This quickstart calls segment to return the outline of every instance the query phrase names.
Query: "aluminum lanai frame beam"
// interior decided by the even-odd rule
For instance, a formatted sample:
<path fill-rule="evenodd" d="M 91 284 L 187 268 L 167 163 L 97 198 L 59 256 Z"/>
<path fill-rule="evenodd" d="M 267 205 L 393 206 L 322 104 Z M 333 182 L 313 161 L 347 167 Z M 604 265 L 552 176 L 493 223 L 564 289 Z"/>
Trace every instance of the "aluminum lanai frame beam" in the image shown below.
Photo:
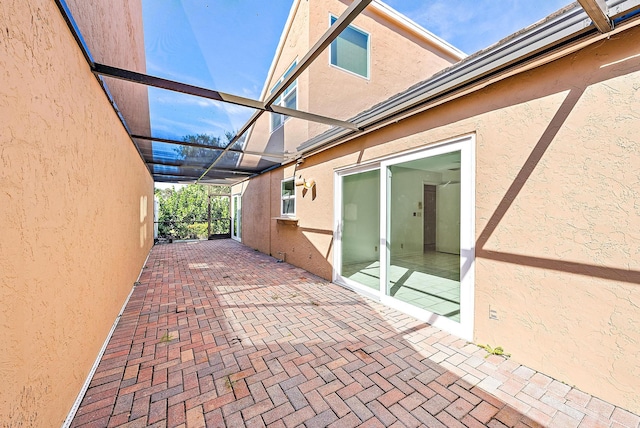
<path fill-rule="evenodd" d="M 343 30 L 347 28 L 354 19 L 370 4 L 372 0 L 354 0 L 351 4 L 330 27 L 299 62 L 289 75 L 281 82 L 279 86 L 265 101 L 265 104 L 268 108 L 308 67 L 340 34 Z"/>
<path fill-rule="evenodd" d="M 181 174 L 183 175 L 179 174 L 161 173 L 152 173 L 155 179 L 156 176 L 163 177 L 171 177 L 184 178 L 185 180 L 189 179 L 193 179 L 196 177 L 194 176 L 187 175 Z"/>
<path fill-rule="evenodd" d="M 65 0 L 54 0 L 60 12 L 77 44 L 91 70 L 94 65 L 94 61 L 84 38 Z M 130 131 L 122 114 L 116 104 L 105 83 L 96 75 L 97 80 L 115 112 L 128 134 L 130 134 Z M 144 161 L 144 158 L 138 146 L 134 144 L 135 149 L 142 160 Z M 151 173 L 147 165 L 147 169 L 150 175 Z M 77 409 L 73 410 L 74 415 Z"/>
<path fill-rule="evenodd" d="M 145 162 L 149 165 L 155 166 L 176 167 L 185 169 L 190 170 L 203 170 L 207 167 L 202 166 L 183 164 L 176 162 Z M 257 171 L 253 171 L 234 169 L 221 169 L 217 168 L 212 171 L 216 172 L 243 175 L 254 175 Z"/>
<path fill-rule="evenodd" d="M 178 179 L 184 179 L 184 181 L 191 181 L 197 178 L 195 175 L 174 174 L 170 173 L 153 173 L 153 177 L 174 177 Z M 243 181 L 248 177 L 225 177 L 227 176 L 219 178 L 209 177 L 205 177 L 205 180 L 214 180 L 225 181 L 229 182 L 230 181 L 234 183 L 238 181 Z"/>
<path fill-rule="evenodd" d="M 602 33 L 607 33 L 613 30 L 613 23 L 610 19 L 608 13 L 608 7 L 605 0 L 577 0 L 592 21 L 596 28 Z"/>
<path fill-rule="evenodd" d="M 124 118 L 122 116 L 116 105 L 115 101 L 109 92 L 105 82 L 99 78 L 99 73 L 96 72 L 96 64 L 81 33 L 65 0 L 54 0 L 67 25 L 91 70 L 97 78 L 106 95 L 131 138 L 136 138 L 159 141 L 159 139 L 152 139 L 140 136 L 132 136 Z M 246 131 L 265 110 L 258 110 L 256 118 L 252 122 L 248 122 L 244 127 L 243 131 L 236 135 L 232 141 L 225 147 L 225 151 L 231 151 L 260 156 L 285 159 L 286 155 L 264 154 L 258 152 L 242 151 L 231 149 L 230 148 Z M 318 119 L 329 120 L 329 125 L 338 126 L 345 126 L 355 130 L 355 126 L 349 122 L 339 121 L 341 124 L 332 119 L 290 109 L 286 109 L 279 113 L 293 115 L 301 113 L 303 119 L 320 121 Z M 137 152 L 147 167 L 148 172 L 153 175 L 146 160 L 137 144 L 133 144 Z M 223 94 L 228 96 L 227 102 L 231 102 L 230 99 L 241 100 L 244 98 L 227 94 Z M 169 141 L 165 141 L 175 144 L 180 142 Z M 199 182 L 207 172 L 197 180 Z M 109 66 L 98 64 L 104 68 Z M 258 101 L 247 99 L 251 102 L 256 102 Z M 165 79 L 161 79 L 167 82 L 172 82 Z M 222 92 L 217 94 L 222 97 Z M 189 86 L 175 82 L 180 85 Z M 110 67 L 115 70 L 115 67 Z"/>
<path fill-rule="evenodd" d="M 255 100 L 183 83 L 136 72 L 98 63 L 92 64 L 92 72 L 97 75 L 123 80 L 200 97 L 250 108 L 255 110 L 268 111 L 273 111 L 270 106 L 262 102 Z M 278 107 L 278 113 L 310 121 L 351 129 L 357 129 L 357 127 L 352 123 L 323 116 L 282 107 Z"/>
<path fill-rule="evenodd" d="M 223 151 L 212 163 L 207 169 L 198 179 L 196 182 L 197 185 L 205 176 L 222 158 L 225 153 L 230 150 L 233 145 L 241 138 L 244 133 L 248 131 L 253 124 L 260 118 L 265 111 L 259 110 L 254 112 L 247 122 L 243 126 L 223 150 Z"/>
<path fill-rule="evenodd" d="M 73 36 L 77 44 L 90 67 L 93 67 L 94 61 L 88 47 L 81 33 L 65 0 L 54 0 L 59 9 L 61 14 Z"/>
<path fill-rule="evenodd" d="M 200 148 L 215 150 L 223 150 L 225 147 L 220 147 L 197 143 L 163 138 L 159 138 L 139 135 L 131 135 L 131 138 L 149 141 L 153 141 L 170 144 Z M 250 151 L 235 149 L 231 148 L 227 151 L 231 152 L 245 154 L 277 159 L 283 159 L 287 157 L 284 154 Z"/>
<path fill-rule="evenodd" d="M 597 29 L 587 24 L 588 14 L 579 4 L 569 5 L 537 24 L 512 36 L 480 53 L 464 60 L 408 90 L 392 97 L 377 106 L 350 119 L 364 129 L 360 134 L 345 130 L 332 129 L 307 141 L 298 147 L 295 154 L 295 158 L 303 158 L 351 140 L 356 137 L 399 121 L 457 97 L 457 93 L 484 87 L 502 74 L 509 73 L 516 67 L 523 67 L 528 70 L 527 64 L 535 63 L 534 59 L 543 58 L 542 65 L 563 56 L 560 50 L 567 46 L 573 52 L 580 47 L 580 41 L 587 43 L 592 36 L 595 40 L 603 40 L 609 33 L 598 34 Z M 640 0 L 613 0 L 608 3 L 610 16 L 615 20 L 616 27 L 611 31 L 616 34 L 625 20 L 633 26 L 633 20 L 640 8 Z"/>
<path fill-rule="evenodd" d="M 325 49 L 329 46 L 352 21 L 370 4 L 372 0 L 354 0 L 350 6 L 340 16 L 321 37 L 294 68 L 290 75 L 281 82 L 279 88 L 270 95 L 264 103 L 266 108 L 272 108 L 273 101 L 286 90 L 295 79 L 300 76 L 321 53 Z M 200 181 L 216 164 L 221 159 L 224 154 L 258 119 L 264 113 L 263 109 L 255 112 L 234 138 L 229 143 L 222 154 L 218 157 L 198 180 L 196 183 Z M 362 130 L 357 127 L 353 131 L 357 132 Z"/>

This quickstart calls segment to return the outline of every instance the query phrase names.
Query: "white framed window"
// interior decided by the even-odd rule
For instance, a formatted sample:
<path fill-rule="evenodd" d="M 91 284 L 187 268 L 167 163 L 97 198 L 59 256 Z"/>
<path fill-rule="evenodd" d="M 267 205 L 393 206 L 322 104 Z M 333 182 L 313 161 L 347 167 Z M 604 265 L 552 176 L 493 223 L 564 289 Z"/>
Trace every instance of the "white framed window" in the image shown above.
<path fill-rule="evenodd" d="M 281 95 L 277 97 L 273 104 L 284 107 L 293 109 L 297 109 L 297 78 Z M 271 113 L 271 131 L 274 131 L 284 124 L 289 118 L 289 116 L 277 114 L 278 113 Z M 292 64 L 272 88 L 270 94 L 277 90 L 282 83 L 291 73 L 297 64 L 297 60 L 292 63 Z"/>
<path fill-rule="evenodd" d="M 231 230 L 232 238 L 236 240 L 241 242 L 241 213 L 242 215 L 241 206 L 242 194 L 239 193 L 232 196 L 232 210 L 231 217 L 232 225 Z"/>
<path fill-rule="evenodd" d="M 370 39 L 369 34 L 351 25 L 350 25 L 330 44 L 330 64 L 341 69 L 365 78 L 369 78 L 370 46 Z M 333 25 L 337 19 L 334 15 L 330 15 L 330 25 Z"/>
<path fill-rule="evenodd" d="M 284 217 L 295 217 L 295 183 L 294 176 L 290 178 L 281 181 L 281 215 Z"/>

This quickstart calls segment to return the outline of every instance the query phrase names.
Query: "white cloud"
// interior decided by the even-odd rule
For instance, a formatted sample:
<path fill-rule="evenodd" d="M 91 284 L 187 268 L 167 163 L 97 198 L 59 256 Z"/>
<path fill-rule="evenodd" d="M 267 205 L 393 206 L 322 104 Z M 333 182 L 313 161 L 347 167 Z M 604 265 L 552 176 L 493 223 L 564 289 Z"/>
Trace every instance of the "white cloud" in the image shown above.
<path fill-rule="evenodd" d="M 217 126 L 212 124 L 202 123 L 204 121 L 197 120 L 187 123 L 163 117 L 152 118 L 152 128 L 154 132 L 154 135 L 158 135 L 158 132 L 174 136 L 173 138 L 180 140 L 184 135 L 199 134 L 207 134 L 217 136 L 222 135 L 226 129 L 224 126 Z"/>
<path fill-rule="evenodd" d="M 566 0 L 547 0 L 543 2 L 535 2 L 528 0 L 496 0 L 492 1 L 474 0 L 435 0 L 427 2 L 400 0 L 393 0 L 389 3 L 399 11 L 429 30 L 469 54 L 487 47 L 523 28 L 528 26 L 570 3 Z"/>
<path fill-rule="evenodd" d="M 466 27 L 473 19 L 476 11 L 459 2 L 436 0 L 425 4 L 420 8 L 414 11 L 412 19 L 433 33 L 448 41 L 452 40 L 460 31 L 461 27 Z"/>
<path fill-rule="evenodd" d="M 205 80 L 196 78 L 190 75 L 188 76 L 181 73 L 174 72 L 171 67 L 167 66 L 167 64 L 157 63 L 150 59 L 151 55 L 147 54 L 146 65 L 146 74 L 162 78 L 205 88 L 207 87 L 207 83 Z"/>
<path fill-rule="evenodd" d="M 241 87 L 241 92 L 242 96 L 256 100 L 258 100 L 260 96 L 261 92 L 261 90 L 262 89 L 258 88 L 258 85 L 254 85 L 250 88 L 246 87 Z"/>

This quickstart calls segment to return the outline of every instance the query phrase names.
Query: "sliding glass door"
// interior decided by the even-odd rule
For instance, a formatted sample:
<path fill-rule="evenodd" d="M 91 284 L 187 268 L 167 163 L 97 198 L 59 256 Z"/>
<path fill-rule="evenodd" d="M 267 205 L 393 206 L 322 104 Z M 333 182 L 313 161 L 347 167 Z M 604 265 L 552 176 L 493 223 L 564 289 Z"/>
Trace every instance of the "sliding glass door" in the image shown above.
<path fill-rule="evenodd" d="M 379 247 L 380 201 L 380 174 L 379 169 L 374 169 L 341 175 L 338 184 L 341 190 L 341 194 L 339 210 L 339 232 L 341 239 L 340 259 L 337 267 L 337 271 L 340 281 L 355 287 L 365 287 L 378 294 L 380 285 L 380 254 Z"/>
<path fill-rule="evenodd" d="M 460 317 L 460 151 L 456 151 L 387 166 L 388 180 L 387 230 L 388 242 L 387 274 L 385 293 L 401 301 L 457 321 Z"/>
<path fill-rule="evenodd" d="M 369 294 L 390 305 L 466 338 L 471 338 L 473 314 L 474 212 L 475 207 L 473 186 L 474 168 L 473 137 L 468 137 L 460 140 L 385 160 L 365 171 L 348 171 L 337 174 L 338 203 L 335 281 Z"/>

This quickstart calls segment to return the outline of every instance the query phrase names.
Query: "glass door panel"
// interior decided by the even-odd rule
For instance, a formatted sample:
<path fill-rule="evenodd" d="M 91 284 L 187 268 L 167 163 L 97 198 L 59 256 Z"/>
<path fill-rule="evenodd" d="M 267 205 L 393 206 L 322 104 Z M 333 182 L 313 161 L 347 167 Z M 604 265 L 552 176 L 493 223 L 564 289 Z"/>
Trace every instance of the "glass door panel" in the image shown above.
<path fill-rule="evenodd" d="M 461 150 L 431 156 L 414 159 L 388 166 L 387 197 L 387 261 L 386 294 L 401 301 L 442 316 L 460 323 L 461 265 L 460 252 L 461 178 Z"/>
<path fill-rule="evenodd" d="M 345 278 L 377 291 L 380 287 L 380 258 L 379 243 L 380 221 L 380 174 L 379 169 L 365 172 L 342 176 L 341 231 L 341 260 L 340 275 Z"/>

